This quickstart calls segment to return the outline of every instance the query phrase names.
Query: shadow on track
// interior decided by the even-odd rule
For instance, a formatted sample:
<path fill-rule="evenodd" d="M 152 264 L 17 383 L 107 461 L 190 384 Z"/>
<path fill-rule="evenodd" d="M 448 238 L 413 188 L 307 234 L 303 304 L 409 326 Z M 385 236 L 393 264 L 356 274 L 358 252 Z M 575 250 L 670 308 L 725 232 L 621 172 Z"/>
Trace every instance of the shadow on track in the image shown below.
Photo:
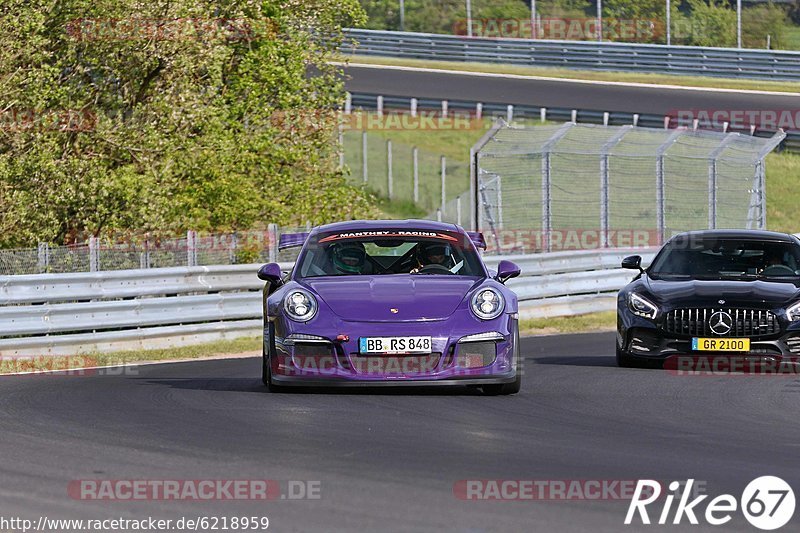
<path fill-rule="evenodd" d="M 259 379 L 245 378 L 167 378 L 159 379 L 149 378 L 145 381 L 150 384 L 185 390 L 195 390 L 225 392 L 244 392 L 276 395 L 309 394 L 364 395 L 405 396 L 482 396 L 481 392 L 477 387 L 457 386 L 436 387 L 436 386 L 420 387 L 404 386 L 395 388 L 377 387 L 298 387 L 287 392 L 269 393 Z"/>
<path fill-rule="evenodd" d="M 555 365 L 593 367 L 617 367 L 616 361 L 614 356 L 562 356 L 554 357 L 544 357 L 526 358 L 526 362 L 533 362 L 534 364 Z"/>

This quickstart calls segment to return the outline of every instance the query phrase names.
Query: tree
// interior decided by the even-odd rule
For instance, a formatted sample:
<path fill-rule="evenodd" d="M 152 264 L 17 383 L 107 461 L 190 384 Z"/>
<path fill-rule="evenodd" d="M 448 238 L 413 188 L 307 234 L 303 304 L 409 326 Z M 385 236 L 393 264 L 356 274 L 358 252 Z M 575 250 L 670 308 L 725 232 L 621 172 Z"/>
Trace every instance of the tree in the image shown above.
<path fill-rule="evenodd" d="M 325 112 L 343 101 L 343 86 L 338 67 L 331 65 L 343 26 L 362 24 L 365 17 L 356 0 L 263 0 L 259 2 L 180 0 L 158 0 L 144 4 L 135 0 L 5 0 L 0 9 L 0 152 L 0 246 L 30 245 L 40 240 L 66 244 L 93 235 L 152 232 L 174 234 L 189 228 L 216 231 L 257 228 L 269 222 L 292 224 L 310 221 L 315 223 L 373 213 L 364 191 L 350 186 L 337 168 L 335 115 Z M 287 112 L 310 117 L 303 120 L 281 120 Z"/>

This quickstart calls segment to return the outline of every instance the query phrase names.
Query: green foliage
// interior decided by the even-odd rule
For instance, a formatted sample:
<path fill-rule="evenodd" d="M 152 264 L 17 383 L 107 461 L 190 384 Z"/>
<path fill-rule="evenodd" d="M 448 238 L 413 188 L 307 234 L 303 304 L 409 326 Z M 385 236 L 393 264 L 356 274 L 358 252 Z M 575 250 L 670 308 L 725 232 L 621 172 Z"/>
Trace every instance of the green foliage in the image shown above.
<path fill-rule="evenodd" d="M 771 48 L 776 49 L 785 48 L 787 43 L 787 29 L 788 17 L 784 9 L 773 4 L 765 4 L 743 9 L 742 26 L 743 46 L 754 48 L 765 48 L 767 43 L 767 36 L 771 36 Z"/>
<path fill-rule="evenodd" d="M 673 44 L 682 44 L 694 46 L 713 47 L 727 47 L 736 46 L 736 13 L 728 4 L 718 0 L 685 0 L 690 10 L 689 15 L 678 12 L 673 15 Z"/>
<path fill-rule="evenodd" d="M 373 214 L 366 193 L 347 184 L 337 167 L 335 115 L 328 113 L 311 114 L 312 120 L 296 121 L 275 120 L 283 114 L 334 108 L 343 98 L 343 83 L 331 63 L 342 27 L 363 24 L 364 14 L 356 0 L 169 1 L 107 0 L 5 0 L 0 11 L 0 112 L 4 122 L 0 123 L 0 246 L 28 246 L 38 241 L 71 242 L 88 236 L 123 232 L 171 234 L 191 229 L 221 231 L 257 228 L 269 222 L 298 225 Z M 81 119 L 76 127 L 66 127 L 57 115 L 71 109 Z M 143 28 L 147 20 L 171 21 L 160 30 Z M 30 113 L 34 120 L 21 120 L 18 112 Z M 214 26 L 221 19 L 231 26 Z"/>

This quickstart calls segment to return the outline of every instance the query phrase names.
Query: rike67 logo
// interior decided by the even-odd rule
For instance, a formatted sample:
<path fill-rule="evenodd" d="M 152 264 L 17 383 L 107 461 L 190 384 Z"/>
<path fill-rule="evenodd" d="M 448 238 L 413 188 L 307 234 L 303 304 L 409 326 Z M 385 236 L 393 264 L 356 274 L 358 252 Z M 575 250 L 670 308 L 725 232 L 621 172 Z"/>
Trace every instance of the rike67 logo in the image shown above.
<path fill-rule="evenodd" d="M 657 516 L 653 516 L 657 524 L 664 525 L 670 523 L 676 525 L 681 524 L 684 517 L 690 524 L 699 525 L 698 515 L 708 524 L 718 526 L 726 524 L 733 519 L 733 515 L 739 508 L 750 525 L 762 530 L 775 530 L 784 526 L 791 520 L 795 509 L 795 495 L 790 485 L 780 478 L 772 476 L 763 476 L 751 481 L 744 490 L 739 501 L 731 494 L 723 494 L 705 502 L 709 495 L 700 495 L 690 500 L 694 480 L 690 479 L 683 483 L 676 481 L 671 482 L 668 487 L 669 491 L 663 499 L 663 506 Z M 629 525 L 640 520 L 642 524 L 651 525 L 651 517 L 648 511 L 657 511 L 662 497 L 662 485 L 656 480 L 639 480 L 625 518 L 625 524 Z M 673 511 L 673 503 L 677 496 L 678 502 Z"/>

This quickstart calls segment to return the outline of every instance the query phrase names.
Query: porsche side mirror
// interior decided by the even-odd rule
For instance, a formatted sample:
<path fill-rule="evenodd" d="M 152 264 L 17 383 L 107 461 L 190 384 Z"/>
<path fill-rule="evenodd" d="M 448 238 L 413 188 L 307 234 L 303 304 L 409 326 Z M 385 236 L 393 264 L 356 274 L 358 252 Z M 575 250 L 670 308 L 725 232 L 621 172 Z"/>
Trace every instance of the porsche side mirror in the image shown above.
<path fill-rule="evenodd" d="M 644 270 L 641 267 L 641 256 L 635 255 L 624 258 L 621 265 L 623 269 L 627 269 L 638 270 L 641 272 Z"/>
<path fill-rule="evenodd" d="M 277 285 L 281 283 L 282 277 L 282 272 L 280 266 L 276 263 L 270 263 L 264 265 L 260 267 L 257 274 L 259 279 L 269 283 Z"/>
<path fill-rule="evenodd" d="M 497 275 L 494 277 L 497 281 L 504 284 L 507 280 L 511 279 L 520 275 L 520 268 L 515 263 L 506 260 L 502 260 L 498 265 Z"/>

